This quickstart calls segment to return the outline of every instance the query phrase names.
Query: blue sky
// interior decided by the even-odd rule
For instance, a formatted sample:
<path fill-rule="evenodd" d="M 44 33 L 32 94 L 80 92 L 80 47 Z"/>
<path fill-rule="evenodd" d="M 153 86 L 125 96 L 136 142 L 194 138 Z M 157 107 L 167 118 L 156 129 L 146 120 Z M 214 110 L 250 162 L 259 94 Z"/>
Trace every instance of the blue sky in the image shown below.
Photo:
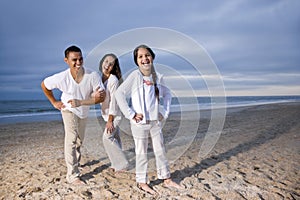
<path fill-rule="evenodd" d="M 117 34 L 133 29 L 147 27 L 158 27 L 177 31 L 191 38 L 206 50 L 207 54 L 214 62 L 224 83 L 225 95 L 300 95 L 300 0 L 275 0 L 263 1 L 259 0 L 201 1 L 197 0 L 185 1 L 168 0 L 164 1 L 118 1 L 114 0 L 104 1 L 91 0 L 87 1 L 72 0 L 34 1 L 1 0 L 0 5 L 0 79 L 1 99 L 45 99 L 40 88 L 40 83 L 45 77 L 68 68 L 63 61 L 63 52 L 65 48 L 73 44 L 78 45 L 83 51 L 85 58 L 100 43 Z M 194 73 L 184 60 L 167 54 L 163 51 L 157 51 L 157 62 L 172 67 L 187 78 L 191 78 L 192 87 L 199 89 L 199 95 L 208 95 L 200 76 L 193 77 Z M 126 71 L 134 67 L 130 53 L 120 58 L 123 70 Z M 110 53 L 110 48 L 102 50 Z M 181 47 L 179 41 L 177 48 Z M 174 78 L 174 73 L 169 79 Z"/>

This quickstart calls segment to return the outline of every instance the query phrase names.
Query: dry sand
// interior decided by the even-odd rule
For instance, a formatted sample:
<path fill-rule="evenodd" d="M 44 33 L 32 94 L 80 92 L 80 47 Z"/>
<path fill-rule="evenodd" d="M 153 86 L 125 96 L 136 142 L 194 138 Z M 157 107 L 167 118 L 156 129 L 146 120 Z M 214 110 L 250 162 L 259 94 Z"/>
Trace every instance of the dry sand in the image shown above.
<path fill-rule="evenodd" d="M 155 171 L 149 169 L 150 184 L 162 194 L 154 197 L 139 190 L 135 183 L 135 177 L 133 173 L 114 174 L 109 168 L 109 162 L 104 152 L 101 139 L 103 121 L 89 120 L 83 151 L 83 161 L 82 177 L 88 184 L 84 186 L 74 186 L 67 183 L 65 178 L 66 170 L 63 152 L 63 145 L 64 135 L 62 122 L 58 121 L 4 125 L 0 125 L 0 151 L 1 155 L 0 178 L 0 199 L 116 199 L 266 199 L 300 199 L 300 178 L 299 174 L 300 164 L 300 103 L 290 103 L 286 104 L 275 104 L 229 109 L 221 136 L 213 150 L 204 158 L 198 157 L 200 147 L 209 124 L 208 116 L 200 119 L 200 123 L 196 137 L 191 145 L 178 160 L 170 165 L 173 179 L 187 188 L 183 191 L 170 190 L 164 187 L 161 181 L 157 180 Z M 178 129 L 180 118 L 180 114 L 172 114 L 164 126 L 164 135 L 166 142 L 171 141 Z M 132 138 L 126 134 L 122 134 L 125 151 L 134 166 L 134 152 Z M 197 122 L 188 119 L 189 123 L 193 124 Z"/>

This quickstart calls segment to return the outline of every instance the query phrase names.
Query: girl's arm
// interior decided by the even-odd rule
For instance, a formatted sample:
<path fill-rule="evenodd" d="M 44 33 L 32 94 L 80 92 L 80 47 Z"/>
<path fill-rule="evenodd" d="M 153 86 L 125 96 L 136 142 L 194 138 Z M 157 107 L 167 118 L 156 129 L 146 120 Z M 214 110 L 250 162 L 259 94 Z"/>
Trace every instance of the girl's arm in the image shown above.
<path fill-rule="evenodd" d="M 135 115 L 135 111 L 130 108 L 126 99 L 128 97 L 130 97 L 132 91 L 131 90 L 135 88 L 133 87 L 134 81 L 134 77 L 135 79 L 134 73 L 131 73 L 121 85 L 119 86 L 114 95 L 120 109 L 126 118 L 131 119 L 133 119 Z"/>
<path fill-rule="evenodd" d="M 163 108 L 160 109 L 160 112 L 163 116 L 165 120 L 168 116 L 170 112 L 170 108 L 171 102 L 172 97 L 170 89 L 166 86 L 162 76 L 160 83 L 160 94 L 162 95 L 163 99 Z"/>

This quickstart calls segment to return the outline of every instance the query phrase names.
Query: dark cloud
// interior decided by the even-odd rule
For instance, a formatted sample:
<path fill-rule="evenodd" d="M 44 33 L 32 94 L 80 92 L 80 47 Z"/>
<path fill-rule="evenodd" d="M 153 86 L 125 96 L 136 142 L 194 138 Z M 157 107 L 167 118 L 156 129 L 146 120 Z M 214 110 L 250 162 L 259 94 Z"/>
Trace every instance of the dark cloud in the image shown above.
<path fill-rule="evenodd" d="M 300 14 L 298 10 L 300 2 L 296 1 L 227 1 L 223 2 L 215 1 L 203 1 L 193 0 L 188 2 L 160 1 L 145 2 L 141 1 L 133 1 L 129 2 L 121 1 L 81 1 L 77 0 L 73 1 L 30 1 L 2 0 L 0 4 L 0 50 L 0 85 L 1 91 L 20 90 L 27 94 L 36 92 L 36 96 L 41 96 L 39 90 L 35 90 L 39 85 L 40 80 L 53 73 L 60 71 L 66 67 L 63 61 L 63 51 L 68 45 L 75 44 L 81 47 L 85 56 L 102 41 L 120 32 L 139 27 L 160 27 L 173 29 L 189 36 L 203 46 L 214 61 L 223 76 L 228 91 L 233 90 L 243 92 L 244 86 L 258 88 L 257 92 L 261 92 L 264 87 L 275 85 L 285 87 L 296 88 L 288 91 L 296 95 L 300 88 L 294 87 L 300 84 L 293 74 L 299 74 L 300 52 Z M 185 74 L 193 72 L 184 69 L 191 68 L 182 60 L 171 59 L 163 54 L 156 60 L 168 65 Z M 130 55 L 121 60 L 125 71 L 134 66 Z M 260 79 L 251 79 L 259 75 Z M 273 82 L 274 76 L 278 79 Z M 234 77 L 239 81 L 233 81 Z M 6 96 L 8 99 L 11 94 Z"/>

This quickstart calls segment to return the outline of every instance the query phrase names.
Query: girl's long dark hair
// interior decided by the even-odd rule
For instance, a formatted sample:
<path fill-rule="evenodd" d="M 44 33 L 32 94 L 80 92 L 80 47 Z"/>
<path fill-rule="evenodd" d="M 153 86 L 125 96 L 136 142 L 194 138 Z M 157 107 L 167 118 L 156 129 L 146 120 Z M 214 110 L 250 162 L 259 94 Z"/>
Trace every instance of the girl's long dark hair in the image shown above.
<path fill-rule="evenodd" d="M 154 61 L 155 57 L 155 53 L 154 53 L 151 48 L 146 45 L 142 44 L 143 45 L 140 45 L 134 49 L 133 53 L 134 59 L 135 64 L 138 66 L 137 60 L 138 52 L 139 49 L 142 48 L 146 49 L 151 55 Z M 155 95 L 158 101 L 159 101 L 159 90 L 157 86 L 157 76 L 153 63 L 152 66 L 151 72 L 153 80 L 155 91 Z"/>
<path fill-rule="evenodd" d="M 119 61 L 116 55 L 112 53 L 108 53 L 110 54 L 105 54 L 101 60 L 99 64 L 99 70 L 102 74 L 102 65 L 106 57 L 110 56 L 113 57 L 114 61 L 114 65 L 112 70 L 111 73 L 111 74 L 115 75 L 118 79 L 119 80 L 119 84 L 121 84 L 123 80 L 122 77 L 122 75 L 120 67 Z"/>

